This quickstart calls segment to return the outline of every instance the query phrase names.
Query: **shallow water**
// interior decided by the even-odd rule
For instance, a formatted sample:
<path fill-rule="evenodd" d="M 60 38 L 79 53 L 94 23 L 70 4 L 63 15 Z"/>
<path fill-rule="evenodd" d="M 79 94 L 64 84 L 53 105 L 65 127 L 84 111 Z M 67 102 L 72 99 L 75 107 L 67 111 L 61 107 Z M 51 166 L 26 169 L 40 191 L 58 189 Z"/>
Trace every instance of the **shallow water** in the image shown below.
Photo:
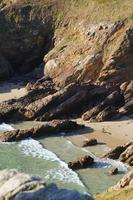
<path fill-rule="evenodd" d="M 14 168 L 20 171 L 26 172 L 41 177 L 49 183 L 54 182 L 59 186 L 63 188 L 77 189 L 82 192 L 87 192 L 93 194 L 101 192 L 105 190 L 109 187 L 117 183 L 121 178 L 124 174 L 120 174 L 115 176 L 109 176 L 108 173 L 109 169 L 113 166 L 117 166 L 121 172 L 126 172 L 127 168 L 124 164 L 115 161 L 109 160 L 102 160 L 98 158 L 107 150 L 107 146 L 103 145 L 99 145 L 94 147 L 81 148 L 77 146 L 72 143 L 73 139 L 73 136 L 75 141 L 77 136 L 77 141 L 80 140 L 81 135 L 74 136 L 73 134 L 68 137 L 61 133 L 55 136 L 50 137 L 42 139 L 38 141 L 31 138 L 15 143 L 0 143 L 0 169 L 9 169 Z M 90 155 L 94 157 L 95 161 L 95 165 L 91 168 L 80 170 L 74 172 L 68 168 L 66 163 L 73 160 L 85 155 Z M 26 122 L 22 123 L 16 124 L 12 127 L 21 129 L 25 128 L 29 128 L 33 126 L 33 122 Z M 13 128 L 4 124 L 0 126 L 0 130 L 10 130 Z M 38 123 L 34 123 L 34 126 L 38 125 Z"/>

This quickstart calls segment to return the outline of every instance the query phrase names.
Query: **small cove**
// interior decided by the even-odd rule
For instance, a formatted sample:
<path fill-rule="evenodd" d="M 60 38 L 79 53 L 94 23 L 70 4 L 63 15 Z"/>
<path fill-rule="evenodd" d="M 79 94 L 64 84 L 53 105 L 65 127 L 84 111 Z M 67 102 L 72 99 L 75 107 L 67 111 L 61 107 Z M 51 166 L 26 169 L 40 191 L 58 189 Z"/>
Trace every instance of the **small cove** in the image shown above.
<path fill-rule="evenodd" d="M 115 176 L 109 176 L 108 173 L 109 169 L 113 166 L 117 166 L 124 174 L 127 170 L 127 166 L 119 162 L 114 161 L 110 160 L 101 160 L 99 157 L 109 148 L 105 145 L 99 145 L 92 147 L 82 148 L 74 144 L 73 145 L 73 140 L 78 141 L 82 135 L 74 135 L 73 133 L 68 136 L 63 133 L 59 133 L 58 135 L 37 140 L 34 140 L 31 138 L 18 142 L 14 143 L 0 143 L 0 169 L 17 169 L 20 171 L 39 176 L 44 179 L 48 183 L 54 182 L 60 187 L 64 188 L 75 189 L 79 191 L 94 194 L 104 191 L 109 187 L 115 184 L 122 178 L 123 174 L 121 173 Z M 76 172 L 74 172 L 68 168 L 66 163 L 70 161 L 74 160 L 88 154 L 95 158 L 96 163 L 93 167 L 86 169 L 79 170 Z M 22 123 L 11 125 L 16 129 L 18 128 L 23 129 L 32 127 L 37 125 L 37 122 L 22 122 Z M 6 126 L 4 123 L 2 127 L 0 125 L 1 131 L 3 127 L 11 130 L 11 126 Z"/>

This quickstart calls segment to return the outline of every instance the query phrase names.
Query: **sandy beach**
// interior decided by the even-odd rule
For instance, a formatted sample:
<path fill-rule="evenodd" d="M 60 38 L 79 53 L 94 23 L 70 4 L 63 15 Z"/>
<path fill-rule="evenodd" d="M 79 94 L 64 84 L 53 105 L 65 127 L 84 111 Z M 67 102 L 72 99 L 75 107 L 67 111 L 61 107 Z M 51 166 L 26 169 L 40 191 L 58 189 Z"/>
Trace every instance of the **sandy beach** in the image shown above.
<path fill-rule="evenodd" d="M 22 83 L 18 83 L 4 82 L 6 83 L 2 83 L 0 86 L 0 102 L 1 102 L 11 99 L 17 99 L 21 97 L 26 95 L 27 93 L 26 89 L 25 88 Z"/>
<path fill-rule="evenodd" d="M 84 123 L 86 126 L 91 128 L 92 130 L 91 132 L 87 133 L 84 134 L 84 138 L 85 137 L 88 139 L 95 138 L 101 143 L 105 143 L 111 148 L 113 148 L 119 145 L 122 145 L 128 142 L 133 141 L 133 119 L 124 119 L 120 121 L 112 121 L 106 122 L 94 123 L 84 122 L 80 119 L 77 121 L 80 123 Z"/>

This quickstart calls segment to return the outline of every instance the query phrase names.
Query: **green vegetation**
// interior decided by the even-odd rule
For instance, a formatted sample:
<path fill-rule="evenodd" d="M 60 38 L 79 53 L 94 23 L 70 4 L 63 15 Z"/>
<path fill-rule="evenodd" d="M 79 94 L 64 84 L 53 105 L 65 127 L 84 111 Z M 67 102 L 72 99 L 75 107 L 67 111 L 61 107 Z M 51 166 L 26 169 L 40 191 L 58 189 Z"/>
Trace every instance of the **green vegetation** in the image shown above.
<path fill-rule="evenodd" d="M 133 188 L 129 188 L 131 189 L 124 189 L 111 192 L 102 194 L 103 195 L 99 195 L 94 199 L 97 200 L 125 200 L 132 199 L 133 197 Z"/>

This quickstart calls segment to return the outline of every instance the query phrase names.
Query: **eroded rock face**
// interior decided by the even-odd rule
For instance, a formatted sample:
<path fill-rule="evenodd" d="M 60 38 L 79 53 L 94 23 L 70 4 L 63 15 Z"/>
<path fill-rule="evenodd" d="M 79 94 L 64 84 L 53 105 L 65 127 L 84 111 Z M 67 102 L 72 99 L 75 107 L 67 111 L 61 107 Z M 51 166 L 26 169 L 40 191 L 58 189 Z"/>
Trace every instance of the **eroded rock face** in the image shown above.
<path fill-rule="evenodd" d="M 114 159 L 118 159 L 123 162 L 127 163 L 132 166 L 133 166 L 133 142 L 129 142 L 131 143 L 128 143 L 122 146 L 119 146 L 112 150 L 103 157 Z"/>
<path fill-rule="evenodd" d="M 92 198 L 90 196 L 82 194 L 76 191 L 64 189 L 59 189 L 55 184 L 51 184 L 47 186 L 45 182 L 39 178 L 31 176 L 27 174 L 21 173 L 15 170 L 2 170 L 4 171 L 0 171 L 0 199 L 3 200 L 11 200 L 9 199 L 18 200 L 43 200 L 45 199 L 50 200 L 54 199 L 55 200 L 71 200 L 69 199 L 78 200 L 91 200 Z"/>
<path fill-rule="evenodd" d="M 60 41 L 56 41 L 56 47 L 49 52 L 44 58 L 45 63 L 44 69 L 44 73 L 47 77 L 51 77 L 56 84 L 62 86 L 66 85 L 74 81 L 85 82 L 89 81 L 98 83 L 101 85 L 107 85 L 111 87 L 122 84 L 126 81 L 131 81 L 133 78 L 133 73 L 132 69 L 133 63 L 132 59 L 133 53 L 133 30 L 125 22 L 119 21 L 115 23 L 110 23 L 88 24 L 85 20 L 80 23 L 75 25 L 73 35 L 79 39 L 77 40 L 74 39 L 66 42 L 64 46 L 64 40 Z"/>
<path fill-rule="evenodd" d="M 75 122 L 66 120 L 56 120 L 48 122 L 43 125 L 37 126 L 39 127 L 23 130 L 17 130 L 9 131 L 2 133 L 0 133 L 0 141 L 5 142 L 9 142 L 21 140 L 29 137 L 36 138 L 41 136 L 42 137 L 49 136 L 50 134 L 54 134 L 62 132 L 69 132 L 75 130 L 84 128 L 84 126 L 83 125 L 79 125 Z"/>
<path fill-rule="evenodd" d="M 114 91 L 105 98 L 104 101 L 101 102 L 96 106 L 91 109 L 90 109 L 82 115 L 83 120 L 87 120 L 100 122 L 103 121 L 107 121 L 114 117 L 118 114 L 118 108 L 122 106 L 124 103 L 124 98 L 123 94 L 119 91 Z"/>
<path fill-rule="evenodd" d="M 85 168 L 92 166 L 93 162 L 94 164 L 94 159 L 93 158 L 89 156 L 86 156 L 79 159 L 80 160 L 73 161 L 68 163 L 68 167 L 72 169 L 73 170 L 77 170 Z"/>

